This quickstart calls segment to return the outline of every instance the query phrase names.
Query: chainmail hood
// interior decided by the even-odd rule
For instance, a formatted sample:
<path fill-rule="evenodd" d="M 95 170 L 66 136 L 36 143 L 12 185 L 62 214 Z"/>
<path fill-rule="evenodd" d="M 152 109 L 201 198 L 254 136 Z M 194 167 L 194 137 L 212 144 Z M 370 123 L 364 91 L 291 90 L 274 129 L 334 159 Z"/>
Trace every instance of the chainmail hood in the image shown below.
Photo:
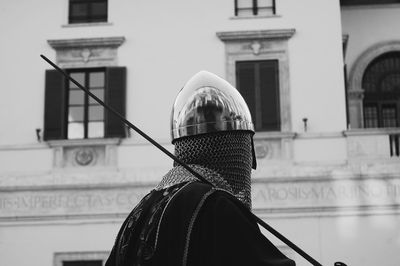
<path fill-rule="evenodd" d="M 251 172 L 253 161 L 252 138 L 253 132 L 247 131 L 225 131 L 180 138 L 174 140 L 175 150 L 175 154 L 178 158 L 191 167 L 218 188 L 226 190 L 233 194 L 249 208 L 251 208 Z M 174 168 L 166 174 L 161 182 L 157 187 L 159 189 L 182 182 L 197 179 L 188 172 L 188 171 L 174 163 Z"/>

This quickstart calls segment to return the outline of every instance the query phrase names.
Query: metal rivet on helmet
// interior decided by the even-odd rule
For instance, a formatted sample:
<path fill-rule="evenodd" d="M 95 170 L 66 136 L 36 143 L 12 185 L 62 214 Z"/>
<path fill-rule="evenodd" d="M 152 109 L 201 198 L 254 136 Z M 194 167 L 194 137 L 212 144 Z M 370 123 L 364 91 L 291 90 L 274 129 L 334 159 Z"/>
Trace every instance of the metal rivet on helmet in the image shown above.
<path fill-rule="evenodd" d="M 251 115 L 247 105 L 240 94 L 233 86 L 223 79 L 207 71 L 200 71 L 189 80 L 177 95 L 172 111 L 171 119 L 172 141 L 179 138 L 189 136 L 222 131 L 245 130 L 254 131 Z"/>

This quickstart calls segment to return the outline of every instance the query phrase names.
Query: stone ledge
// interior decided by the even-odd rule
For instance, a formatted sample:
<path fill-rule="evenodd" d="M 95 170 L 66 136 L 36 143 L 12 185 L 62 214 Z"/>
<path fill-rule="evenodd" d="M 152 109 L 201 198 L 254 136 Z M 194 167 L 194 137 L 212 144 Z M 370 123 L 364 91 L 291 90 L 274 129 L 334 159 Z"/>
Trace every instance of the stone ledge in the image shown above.
<path fill-rule="evenodd" d="M 121 45 L 125 40 L 125 37 L 121 36 L 117 36 L 119 37 L 106 37 L 88 38 L 66 39 L 60 39 L 48 40 L 49 45 L 56 50 L 61 49 L 72 48 L 99 47 L 106 47 L 104 46 L 113 47 L 117 47 Z"/>
<path fill-rule="evenodd" d="M 90 139 L 70 139 L 56 140 L 52 140 L 46 141 L 50 147 L 54 148 L 55 147 L 76 146 L 87 146 L 108 145 L 118 145 L 122 142 L 120 138 L 92 138 Z"/>
<path fill-rule="evenodd" d="M 278 29 L 274 30 L 267 30 L 245 31 L 236 31 L 222 32 L 218 32 L 216 33 L 218 37 L 221 41 L 228 41 L 247 40 L 251 40 L 258 39 L 256 40 L 269 39 L 287 39 L 291 38 L 294 34 L 295 33 L 295 29 Z"/>

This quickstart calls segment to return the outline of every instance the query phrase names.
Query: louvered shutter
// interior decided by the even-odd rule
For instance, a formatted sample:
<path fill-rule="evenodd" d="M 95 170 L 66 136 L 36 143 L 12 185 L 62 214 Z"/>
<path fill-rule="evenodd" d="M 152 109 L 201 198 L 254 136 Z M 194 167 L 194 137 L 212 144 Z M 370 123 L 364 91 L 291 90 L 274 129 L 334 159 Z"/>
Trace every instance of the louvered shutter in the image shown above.
<path fill-rule="evenodd" d="M 105 103 L 111 107 L 120 114 L 125 117 L 126 111 L 126 67 L 107 67 L 106 70 L 106 74 Z M 108 138 L 118 137 L 122 138 L 126 136 L 125 124 L 116 116 L 110 112 L 105 111 L 105 137 Z"/>
<path fill-rule="evenodd" d="M 256 108 L 255 85 L 256 87 L 255 80 L 255 68 L 254 63 L 248 62 L 238 62 L 236 65 L 236 80 L 237 88 L 240 93 L 244 99 L 248 106 L 252 117 L 253 122 L 256 126 L 257 117 Z"/>
<path fill-rule="evenodd" d="M 279 90 L 278 67 L 278 60 L 269 60 L 265 61 L 259 63 L 260 77 L 260 92 L 261 110 L 262 122 L 261 129 L 269 131 L 280 131 L 280 109 Z"/>
<path fill-rule="evenodd" d="M 66 119 L 65 100 L 66 93 L 65 86 L 65 77 L 56 70 L 46 70 L 45 77 L 45 99 L 44 122 L 44 140 L 48 140 L 65 139 L 65 123 Z"/>

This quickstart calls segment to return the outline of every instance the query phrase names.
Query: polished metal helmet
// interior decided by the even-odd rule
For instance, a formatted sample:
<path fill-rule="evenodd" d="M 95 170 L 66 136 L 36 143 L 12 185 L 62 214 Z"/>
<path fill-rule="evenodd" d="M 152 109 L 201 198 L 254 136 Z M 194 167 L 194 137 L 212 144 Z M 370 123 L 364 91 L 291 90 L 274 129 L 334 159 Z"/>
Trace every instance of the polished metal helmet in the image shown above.
<path fill-rule="evenodd" d="M 188 81 L 177 95 L 172 111 L 171 119 L 172 141 L 182 137 L 191 136 L 222 131 L 246 130 L 254 132 L 254 128 L 249 109 L 243 98 L 240 94 L 233 86 L 223 79 L 207 71 L 201 71 L 196 74 Z"/>

